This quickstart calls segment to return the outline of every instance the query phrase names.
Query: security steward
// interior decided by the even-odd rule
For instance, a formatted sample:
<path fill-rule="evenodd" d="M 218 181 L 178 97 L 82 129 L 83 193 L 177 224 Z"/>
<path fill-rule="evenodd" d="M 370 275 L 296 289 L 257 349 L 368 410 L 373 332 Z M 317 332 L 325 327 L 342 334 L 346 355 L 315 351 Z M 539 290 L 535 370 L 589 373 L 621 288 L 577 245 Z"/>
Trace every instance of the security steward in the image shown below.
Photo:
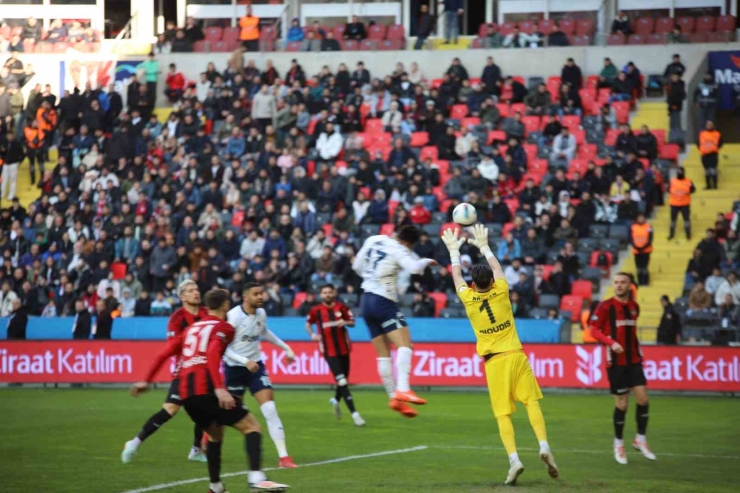
<path fill-rule="evenodd" d="M 650 255 L 653 250 L 653 230 L 651 225 L 646 222 L 646 218 L 644 214 L 640 212 L 630 229 L 630 242 L 637 272 L 637 281 L 640 286 L 645 286 L 649 285 L 649 272 L 648 268 L 650 260 Z"/>
<path fill-rule="evenodd" d="M 260 31 L 259 26 L 260 18 L 253 15 L 251 5 L 246 5 L 246 15 L 239 19 L 240 35 L 240 39 L 246 51 L 254 52 L 259 51 L 259 41 Z"/>
<path fill-rule="evenodd" d="M 676 222 L 679 212 L 683 218 L 687 239 L 691 239 L 690 207 L 691 201 L 691 194 L 695 192 L 696 188 L 691 180 L 685 177 L 685 168 L 679 167 L 676 177 L 670 180 L 669 186 L 670 224 L 670 231 L 669 240 L 673 239 L 675 235 Z"/>
<path fill-rule="evenodd" d="M 699 133 L 698 145 L 701 155 L 702 164 L 705 171 L 706 189 L 717 189 L 717 172 L 719 157 L 719 150 L 723 145 L 721 133 L 716 129 L 712 120 L 707 120 L 705 129 Z"/>

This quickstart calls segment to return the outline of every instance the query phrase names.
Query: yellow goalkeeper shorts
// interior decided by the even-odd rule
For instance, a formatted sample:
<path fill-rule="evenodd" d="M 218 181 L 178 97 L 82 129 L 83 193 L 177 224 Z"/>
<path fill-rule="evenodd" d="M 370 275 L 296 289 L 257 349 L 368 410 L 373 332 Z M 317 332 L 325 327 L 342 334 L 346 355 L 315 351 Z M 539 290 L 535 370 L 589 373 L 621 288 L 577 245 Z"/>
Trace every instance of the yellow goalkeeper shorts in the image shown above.
<path fill-rule="evenodd" d="M 496 417 L 512 414 L 516 411 L 515 401 L 525 404 L 544 398 L 535 376 L 523 351 L 511 351 L 494 356 L 485 363 L 486 376 L 493 412 Z"/>

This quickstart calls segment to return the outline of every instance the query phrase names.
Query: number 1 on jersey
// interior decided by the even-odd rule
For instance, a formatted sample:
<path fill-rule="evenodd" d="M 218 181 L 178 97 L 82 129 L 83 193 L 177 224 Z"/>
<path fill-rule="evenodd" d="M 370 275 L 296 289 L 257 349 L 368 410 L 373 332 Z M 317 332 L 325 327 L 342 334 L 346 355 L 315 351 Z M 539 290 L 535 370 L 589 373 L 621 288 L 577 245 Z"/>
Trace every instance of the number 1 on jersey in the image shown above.
<path fill-rule="evenodd" d="M 494 324 L 496 322 L 494 314 L 490 306 L 489 301 L 487 298 L 486 300 L 484 300 L 479 309 L 480 312 L 483 312 L 485 310 L 489 318 L 491 324 Z"/>

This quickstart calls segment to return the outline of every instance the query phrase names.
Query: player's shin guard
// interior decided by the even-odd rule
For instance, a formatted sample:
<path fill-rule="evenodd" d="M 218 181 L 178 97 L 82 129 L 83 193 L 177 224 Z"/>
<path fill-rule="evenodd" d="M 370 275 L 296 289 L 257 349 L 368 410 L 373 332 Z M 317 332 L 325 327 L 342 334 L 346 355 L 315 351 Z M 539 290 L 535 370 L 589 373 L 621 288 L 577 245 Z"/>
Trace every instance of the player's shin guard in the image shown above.
<path fill-rule="evenodd" d="M 530 423 L 540 444 L 547 443 L 547 435 L 545 422 L 539 402 L 539 401 L 534 400 L 525 405 Z"/>
<path fill-rule="evenodd" d="M 390 358 L 377 358 L 377 366 L 379 375 L 384 388 L 390 397 L 394 396 L 396 388 L 396 385 L 394 380 L 392 366 Z"/>
<path fill-rule="evenodd" d="M 402 392 L 408 392 L 410 389 L 410 379 L 411 365 L 413 352 L 411 348 L 405 347 L 400 347 L 397 349 L 396 362 L 397 388 L 396 389 Z"/>
<path fill-rule="evenodd" d="M 288 455 L 284 429 L 276 408 L 274 401 L 269 401 L 260 406 L 261 411 L 267 423 L 268 430 L 269 434 L 275 445 L 280 458 L 287 457 Z"/>
<path fill-rule="evenodd" d="M 195 424 L 194 427 L 194 436 L 193 447 L 196 448 L 201 448 L 203 443 L 204 431 L 199 425 Z"/>
<path fill-rule="evenodd" d="M 511 460 L 512 455 L 517 453 L 515 438 L 515 434 L 512 421 L 510 415 L 504 415 L 502 416 L 498 416 L 497 419 L 499 429 L 499 433 L 505 449 Z"/>
<path fill-rule="evenodd" d="M 250 432 L 245 437 L 245 446 L 248 460 L 249 471 L 261 471 L 262 456 L 261 455 L 261 433 L 257 432 Z"/>
<path fill-rule="evenodd" d="M 637 434 L 643 436 L 645 435 L 648 423 L 649 411 L 649 405 L 647 404 L 645 405 L 637 405 L 636 408 Z"/>
<path fill-rule="evenodd" d="M 625 422 L 626 410 L 622 410 L 616 407 L 615 406 L 613 417 L 615 436 L 616 440 L 623 440 L 623 433 Z"/>
<path fill-rule="evenodd" d="M 356 411 L 352 396 L 348 387 L 346 379 L 343 378 L 338 381 L 338 385 L 337 390 L 341 396 L 344 400 L 347 407 L 351 413 L 357 412 Z"/>
<path fill-rule="evenodd" d="M 222 442 L 216 442 L 210 441 L 208 445 L 206 453 L 207 459 L 210 482 L 213 483 L 220 483 L 221 457 Z M 199 443 L 198 447 L 200 447 Z"/>
<path fill-rule="evenodd" d="M 160 409 L 159 411 L 150 417 L 137 436 L 138 439 L 142 442 L 159 429 L 163 425 L 173 417 L 164 409 Z"/>

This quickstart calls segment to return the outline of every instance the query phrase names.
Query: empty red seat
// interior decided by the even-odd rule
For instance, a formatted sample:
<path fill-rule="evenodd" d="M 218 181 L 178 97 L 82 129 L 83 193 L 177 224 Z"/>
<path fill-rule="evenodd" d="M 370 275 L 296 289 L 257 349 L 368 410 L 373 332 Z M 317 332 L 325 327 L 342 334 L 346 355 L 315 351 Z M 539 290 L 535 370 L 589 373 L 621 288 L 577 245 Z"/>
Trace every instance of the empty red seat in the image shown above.
<path fill-rule="evenodd" d="M 259 39 L 264 40 L 273 40 L 277 39 L 278 32 L 276 26 L 272 24 L 268 24 L 260 27 L 260 32 Z"/>
<path fill-rule="evenodd" d="M 340 40 L 343 38 L 344 33 L 346 29 L 346 24 L 339 24 L 332 29 L 335 39 Z"/>
<path fill-rule="evenodd" d="M 528 162 L 528 172 L 542 176 L 548 172 L 549 164 L 547 159 L 536 159 Z"/>
<path fill-rule="evenodd" d="M 692 32 L 687 35 L 688 42 L 691 43 L 703 43 L 707 42 L 707 34 L 709 33 L 703 32 Z"/>
<path fill-rule="evenodd" d="M 676 23 L 673 18 L 669 17 L 661 17 L 656 20 L 655 25 L 655 33 L 671 33 Z"/>
<path fill-rule="evenodd" d="M 616 141 L 621 130 L 617 129 L 610 129 L 608 130 L 607 130 L 604 142 L 606 146 L 612 147 L 616 145 Z"/>
<path fill-rule="evenodd" d="M 457 104 L 453 105 L 450 113 L 450 117 L 454 119 L 460 119 L 465 117 L 468 113 L 468 106 L 464 104 Z"/>
<path fill-rule="evenodd" d="M 558 22 L 559 28 L 560 26 L 561 31 L 567 35 L 575 34 L 576 24 L 574 20 L 570 19 L 563 19 Z"/>
<path fill-rule="evenodd" d="M 505 238 L 507 234 L 513 230 L 515 226 L 513 222 L 508 222 L 503 225 L 502 232 L 502 237 L 504 237 Z"/>
<path fill-rule="evenodd" d="M 553 29 L 556 24 L 554 20 L 543 19 L 538 22 L 538 31 L 543 34 L 546 35 L 550 34 L 553 30 Z"/>
<path fill-rule="evenodd" d="M 447 295 L 442 292 L 430 292 L 429 297 L 434 300 L 435 308 L 435 317 L 439 317 L 440 312 L 446 307 L 447 303 Z"/>
<path fill-rule="evenodd" d="M 677 161 L 680 153 L 680 149 L 678 144 L 664 144 L 659 152 L 659 158 L 673 161 Z"/>
<path fill-rule="evenodd" d="M 577 296 L 581 297 L 589 302 L 591 301 L 593 292 L 593 285 L 591 281 L 585 280 L 577 280 L 572 283 L 571 290 L 571 295 Z"/>
<path fill-rule="evenodd" d="M 613 264 L 613 257 L 611 252 L 597 250 L 592 252 L 589 261 L 589 265 L 592 267 L 598 268 L 602 270 L 606 276 L 609 276 L 611 267 Z M 606 259 L 606 265 L 599 265 L 599 257 L 603 255 Z"/>
<path fill-rule="evenodd" d="M 589 19 L 582 19 L 577 21 L 575 34 L 578 35 L 589 35 L 589 36 L 593 34 L 595 30 L 595 24 L 593 20 Z"/>
<path fill-rule="evenodd" d="M 729 41 L 728 36 L 729 38 L 729 32 L 724 31 L 722 32 L 710 32 L 706 33 L 706 41 L 709 43 L 724 43 Z"/>
<path fill-rule="evenodd" d="M 496 104 L 498 111 L 499 109 L 500 117 L 503 118 L 507 118 L 509 115 L 509 108 L 508 104 L 502 103 L 498 103 Z"/>
<path fill-rule="evenodd" d="M 215 41 L 217 42 L 210 43 L 210 45 L 211 51 L 216 52 L 226 52 L 233 51 L 234 48 L 228 43 L 221 41 Z"/>
<path fill-rule="evenodd" d="M 715 31 L 721 32 L 734 31 L 736 27 L 736 17 L 729 15 L 722 15 L 717 18 L 716 27 Z"/>
<path fill-rule="evenodd" d="M 655 23 L 654 19 L 650 17 L 641 17 L 636 20 L 634 26 L 634 30 L 636 34 L 640 34 L 645 35 L 653 33 Z"/>
<path fill-rule="evenodd" d="M 365 39 L 360 42 L 360 48 L 358 48 L 362 51 L 375 51 L 377 48 L 377 40 L 371 39 Z"/>
<path fill-rule="evenodd" d="M 285 51 L 288 52 L 297 52 L 301 49 L 302 42 L 298 41 L 290 41 L 292 42 L 288 42 L 285 46 Z"/>
<path fill-rule="evenodd" d="M 110 265 L 110 269 L 113 274 L 114 280 L 119 280 L 123 279 L 126 275 L 127 271 L 127 264 L 124 262 L 115 262 Z"/>
<path fill-rule="evenodd" d="M 426 146 L 421 149 L 419 156 L 419 161 L 424 161 L 428 157 L 434 161 L 438 159 L 438 148 L 435 146 Z"/>
<path fill-rule="evenodd" d="M 382 40 L 386 38 L 386 27 L 380 24 L 376 24 L 372 26 L 369 26 L 368 30 L 368 39 L 375 40 Z"/>
<path fill-rule="evenodd" d="M 464 126 L 470 128 L 480 125 L 480 118 L 476 117 L 466 117 L 461 119 L 461 126 Z"/>
<path fill-rule="evenodd" d="M 395 231 L 395 225 L 391 223 L 381 224 L 380 233 L 381 235 L 392 236 L 394 236 L 393 235 Z"/>
<path fill-rule="evenodd" d="M 473 40 L 472 38 L 470 45 L 469 44 L 469 49 L 483 49 L 484 47 L 483 39 L 481 38 L 474 38 Z"/>
<path fill-rule="evenodd" d="M 398 24 L 394 24 L 388 27 L 386 35 L 386 39 L 393 40 L 405 40 L 406 35 L 405 34 L 405 30 L 403 25 Z"/>
<path fill-rule="evenodd" d="M 620 32 L 618 33 L 612 34 L 608 37 L 607 42 L 608 45 L 624 45 L 626 42 L 626 38 L 624 34 Z"/>
<path fill-rule="evenodd" d="M 222 32 L 221 40 L 225 42 L 238 42 L 240 38 L 240 28 L 237 26 L 233 27 L 228 27 L 223 29 Z"/>
<path fill-rule="evenodd" d="M 493 27 L 494 32 L 498 31 L 498 27 L 496 23 L 483 23 L 479 26 L 478 37 L 483 38 L 487 35 L 489 26 Z"/>
<path fill-rule="evenodd" d="M 499 33 L 503 36 L 505 36 L 513 32 L 518 23 L 515 22 L 506 22 L 500 25 Z"/>
<path fill-rule="evenodd" d="M 569 162 L 568 170 L 570 173 L 579 172 L 583 176 L 586 172 L 588 168 L 588 162 L 584 159 L 574 159 Z"/>
<path fill-rule="evenodd" d="M 403 50 L 402 44 L 402 40 L 398 39 L 389 40 L 383 40 L 379 42 L 378 49 L 384 51 L 399 50 Z"/>
<path fill-rule="evenodd" d="M 372 133 L 383 132 L 383 125 L 381 119 L 371 119 L 367 120 L 365 127 L 365 132 L 369 134 Z"/>
<path fill-rule="evenodd" d="M 204 33 L 205 37 L 204 40 L 214 43 L 222 40 L 222 28 L 217 26 L 207 27 Z"/>
<path fill-rule="evenodd" d="M 496 141 L 505 142 L 507 141 L 506 137 L 506 133 L 503 131 L 497 130 L 493 130 L 495 131 L 490 131 L 488 134 L 487 144 L 490 145 L 494 142 Z"/>
<path fill-rule="evenodd" d="M 683 17 L 679 17 L 676 21 L 677 24 L 681 26 L 681 32 L 685 34 L 692 33 L 694 32 L 696 23 L 694 17 L 685 16 Z"/>
<path fill-rule="evenodd" d="M 412 147 L 422 147 L 426 145 L 429 141 L 429 137 L 428 132 L 414 132 L 411 134 L 410 145 Z"/>
<path fill-rule="evenodd" d="M 518 26 L 520 31 L 527 34 L 531 34 L 535 32 L 536 28 L 536 26 L 534 22 L 528 20 L 519 22 Z"/>
<path fill-rule="evenodd" d="M 640 45 L 645 44 L 646 40 L 644 35 L 640 34 L 631 34 L 628 38 L 628 44 L 631 45 Z"/>
<path fill-rule="evenodd" d="M 530 179 L 534 182 L 535 186 L 540 186 L 542 182 L 544 175 L 545 174 L 529 173 L 525 173 L 522 177 L 521 185 L 519 186 L 522 186 Z"/>
<path fill-rule="evenodd" d="M 461 227 L 457 224 L 453 222 L 448 222 L 450 223 L 443 223 L 440 227 L 440 236 L 445 231 L 448 229 L 452 229 L 453 231 L 458 230 L 456 231 L 460 232 Z"/>
<path fill-rule="evenodd" d="M 343 51 L 356 51 L 359 49 L 359 45 L 358 41 L 354 40 L 341 40 L 340 43 L 341 46 Z"/>
<path fill-rule="evenodd" d="M 564 115 L 561 122 L 562 125 L 569 128 L 571 131 L 575 131 L 580 128 L 581 122 L 581 117 L 577 115 Z"/>
<path fill-rule="evenodd" d="M 565 295 L 561 298 L 560 307 L 560 311 L 567 311 L 571 313 L 571 321 L 575 321 L 579 320 L 581 315 L 581 311 L 583 307 L 583 299 L 581 296 L 571 295 Z"/>
<path fill-rule="evenodd" d="M 715 17 L 711 16 L 701 16 L 696 21 L 696 25 L 695 32 L 711 32 L 715 30 L 715 25 L 716 21 Z"/>
<path fill-rule="evenodd" d="M 571 46 L 588 46 L 592 44 L 590 36 L 584 35 L 574 35 L 569 38 Z"/>
<path fill-rule="evenodd" d="M 292 305 L 293 309 L 298 310 L 300 307 L 305 301 L 307 296 L 307 292 L 299 292 L 295 294 Z"/>
<path fill-rule="evenodd" d="M 657 32 L 647 36 L 645 40 L 645 44 L 664 44 L 665 42 L 665 36 L 667 36 L 663 33 L 657 33 Z"/>
<path fill-rule="evenodd" d="M 521 120 L 525 127 L 527 135 L 532 132 L 536 132 L 539 131 L 541 120 L 539 116 L 524 116 Z"/>
<path fill-rule="evenodd" d="M 208 42 L 204 40 L 200 40 L 202 41 L 198 41 L 193 44 L 193 51 L 196 52 L 206 52 L 207 50 L 207 44 Z"/>
<path fill-rule="evenodd" d="M 515 115 L 518 113 L 524 116 L 526 112 L 526 105 L 523 103 L 515 103 L 510 105 L 510 113 L 511 115 Z"/>

